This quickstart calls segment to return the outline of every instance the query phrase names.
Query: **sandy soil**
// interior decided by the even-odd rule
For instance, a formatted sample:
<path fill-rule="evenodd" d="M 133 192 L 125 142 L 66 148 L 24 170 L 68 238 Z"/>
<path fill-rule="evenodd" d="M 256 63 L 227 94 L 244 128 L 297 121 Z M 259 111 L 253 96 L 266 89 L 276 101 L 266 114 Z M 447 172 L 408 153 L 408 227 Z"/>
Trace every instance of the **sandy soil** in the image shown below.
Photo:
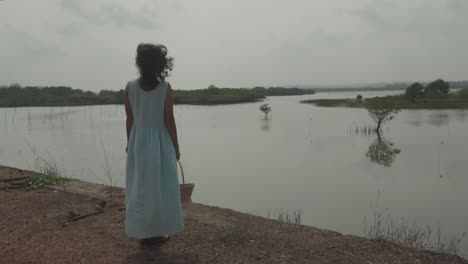
<path fill-rule="evenodd" d="M 169 242 L 159 247 L 154 246 L 143 249 L 139 247 L 138 241 L 126 238 L 124 232 L 123 190 L 118 189 L 113 191 L 113 203 L 109 201 L 110 189 L 93 185 L 88 190 L 100 192 L 91 195 L 82 188 L 68 186 L 67 192 L 46 188 L 33 191 L 27 191 L 20 189 L 0 191 L 0 263 L 179 263 L 367 263 L 468 263 L 460 257 L 430 252 L 422 252 L 392 244 L 374 241 L 354 236 L 342 235 L 338 233 L 305 226 L 295 226 L 222 208 L 211 207 L 195 203 L 184 205 L 186 231 L 171 238 Z M 70 212 L 81 215 L 97 211 L 96 206 L 103 200 L 108 201 L 103 213 L 65 224 Z M 0 180 L 30 175 L 33 173 L 10 168 L 0 167 Z"/>

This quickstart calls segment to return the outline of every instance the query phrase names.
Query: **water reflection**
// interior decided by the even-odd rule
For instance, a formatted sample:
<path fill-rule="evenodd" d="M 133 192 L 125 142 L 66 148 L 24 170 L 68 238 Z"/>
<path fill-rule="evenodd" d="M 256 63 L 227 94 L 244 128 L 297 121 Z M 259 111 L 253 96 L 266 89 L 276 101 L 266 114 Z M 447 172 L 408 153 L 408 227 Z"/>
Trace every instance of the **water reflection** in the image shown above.
<path fill-rule="evenodd" d="M 376 126 L 374 125 L 363 125 L 359 126 L 355 125 L 355 126 L 349 129 L 348 128 L 348 133 L 350 134 L 366 136 L 373 136 L 375 133 L 376 135 Z"/>
<path fill-rule="evenodd" d="M 271 128 L 271 123 L 270 119 L 262 119 L 261 122 L 261 129 L 264 131 L 269 131 Z"/>
<path fill-rule="evenodd" d="M 449 114 L 445 112 L 438 112 L 430 115 L 429 118 L 428 122 L 433 125 L 439 127 L 440 127 L 443 125 L 444 125 L 448 124 L 449 120 Z"/>
<path fill-rule="evenodd" d="M 458 122 L 465 122 L 468 116 L 468 111 L 464 109 L 458 109 L 460 110 L 442 111 L 440 110 L 436 111 L 430 110 L 432 111 L 427 111 L 423 112 L 416 110 L 412 111 L 408 111 L 408 119 L 407 123 L 415 127 L 419 127 L 425 124 L 428 124 L 433 126 L 440 127 L 448 125 L 451 121 L 451 119 L 456 118 Z"/>
<path fill-rule="evenodd" d="M 366 153 L 366 157 L 368 157 L 371 162 L 388 167 L 389 167 L 393 164 L 395 160 L 397 155 L 400 154 L 401 150 L 394 147 L 394 143 L 391 142 L 383 137 L 381 133 L 377 133 L 377 137 L 374 141 L 369 147 Z"/>
<path fill-rule="evenodd" d="M 418 119 L 419 120 L 413 120 L 409 121 L 409 124 L 416 127 L 420 127 L 422 125 L 422 121 Z"/>
<path fill-rule="evenodd" d="M 8 123 L 7 118 L 8 120 L 7 115 L 7 111 L 4 111 L 4 127 L 7 128 L 8 127 Z"/>
<path fill-rule="evenodd" d="M 421 111 L 409 111 L 408 114 L 410 118 L 410 121 L 408 121 L 409 124 L 416 127 L 420 127 L 422 124 L 423 116 Z"/>
<path fill-rule="evenodd" d="M 468 113 L 466 110 L 458 110 L 456 113 L 456 115 L 459 121 L 465 121 L 466 118 Z"/>

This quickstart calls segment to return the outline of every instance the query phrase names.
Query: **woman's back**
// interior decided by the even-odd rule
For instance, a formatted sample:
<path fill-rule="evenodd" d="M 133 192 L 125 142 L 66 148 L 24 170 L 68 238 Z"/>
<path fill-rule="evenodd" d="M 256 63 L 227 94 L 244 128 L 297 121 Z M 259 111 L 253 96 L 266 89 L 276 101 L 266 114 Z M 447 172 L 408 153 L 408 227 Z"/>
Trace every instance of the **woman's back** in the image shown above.
<path fill-rule="evenodd" d="M 164 119 L 165 100 L 168 87 L 168 82 L 164 81 L 159 83 L 156 88 L 147 91 L 142 89 L 139 83 L 138 79 L 129 82 L 128 92 L 131 106 L 133 111 L 134 125 L 142 127 L 162 128 L 165 126 Z"/>

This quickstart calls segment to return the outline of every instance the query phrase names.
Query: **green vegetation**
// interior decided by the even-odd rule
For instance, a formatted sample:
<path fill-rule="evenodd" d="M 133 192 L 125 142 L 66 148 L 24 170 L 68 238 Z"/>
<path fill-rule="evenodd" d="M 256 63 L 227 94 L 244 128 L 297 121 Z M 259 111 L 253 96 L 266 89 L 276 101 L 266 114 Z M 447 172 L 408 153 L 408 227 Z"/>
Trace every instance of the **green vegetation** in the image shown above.
<path fill-rule="evenodd" d="M 450 83 L 446 82 L 441 79 L 439 79 L 424 86 L 420 83 L 414 83 L 407 87 L 405 93 L 391 96 L 385 96 L 386 100 L 397 106 L 401 109 L 468 109 L 468 87 L 462 86 L 465 89 L 455 92 L 450 92 Z M 311 103 L 323 107 L 363 107 L 374 100 L 378 100 L 379 97 L 363 99 L 363 104 L 359 103 L 359 99 L 329 99 L 307 100 L 301 102 L 303 103 Z M 466 82 L 459 82 L 460 84 L 464 84 Z"/>
<path fill-rule="evenodd" d="M 33 156 L 34 170 L 39 173 L 30 177 L 26 181 L 26 190 L 33 190 L 38 189 L 46 185 L 60 185 L 64 183 L 72 180 L 73 179 L 64 176 L 63 172 L 59 169 L 55 160 L 51 158 L 46 159 L 39 154 L 34 146 L 32 146 L 27 140 L 26 143 L 31 151 Z"/>
<path fill-rule="evenodd" d="M 79 89 L 73 89 L 69 87 L 62 86 L 52 87 L 35 87 L 31 86 L 23 87 L 17 84 L 12 84 L 14 85 L 0 87 L 0 107 L 11 107 L 34 106 L 70 106 L 85 105 L 108 104 L 123 104 L 123 90 L 117 91 L 102 90 L 97 94 L 90 91 L 85 92 Z"/>
<path fill-rule="evenodd" d="M 98 93 L 76 89 L 64 86 L 48 87 L 38 87 L 32 86 L 22 87 L 18 84 L 14 84 L 9 86 L 0 86 L 0 107 L 46 106 L 69 106 L 92 105 L 119 104 L 123 104 L 123 90 L 116 91 L 102 90 Z M 181 104 L 210 105 L 253 102 L 262 101 L 266 96 L 297 95 L 312 94 L 316 92 L 310 89 L 274 87 L 267 88 L 257 87 L 251 89 L 241 88 L 221 88 L 211 85 L 208 89 L 188 90 L 175 90 L 174 95 L 174 104 Z"/>
<path fill-rule="evenodd" d="M 441 79 L 439 79 L 437 80 L 432 82 L 427 85 L 424 89 L 424 96 L 435 96 L 446 95 L 449 93 L 450 87 L 449 83 L 448 83 Z"/>
<path fill-rule="evenodd" d="M 462 98 L 468 99 L 468 88 L 467 88 L 460 90 L 458 93 L 458 95 Z"/>
<path fill-rule="evenodd" d="M 376 132 L 379 133 L 381 129 L 381 125 L 393 119 L 396 114 L 400 111 L 399 106 L 389 97 L 378 97 L 371 100 L 366 100 L 365 107 L 369 114 L 371 118 L 377 123 Z"/>
<path fill-rule="evenodd" d="M 363 97 L 361 94 L 358 94 L 356 97 L 357 101 L 360 103 L 362 103 Z"/>
<path fill-rule="evenodd" d="M 176 90 L 174 93 L 174 103 L 177 104 L 209 105 L 243 103 L 250 102 L 255 102 L 263 100 L 265 97 L 257 94 L 251 89 L 243 89 L 221 88 L 216 87 L 212 85 L 207 89 L 191 90 Z"/>
<path fill-rule="evenodd" d="M 38 174 L 30 177 L 26 180 L 26 189 L 29 190 L 35 190 L 43 187 L 47 185 L 60 185 L 71 180 L 71 179 L 63 177 L 56 177 L 42 174 Z"/>
<path fill-rule="evenodd" d="M 262 104 L 259 109 L 265 114 L 265 120 L 268 119 L 268 115 L 271 111 L 271 108 L 267 102 L 266 104 Z"/>
<path fill-rule="evenodd" d="M 420 98 L 424 96 L 424 86 L 420 83 L 414 83 L 406 89 L 406 96 L 413 102 L 415 102 L 417 98 Z"/>
<path fill-rule="evenodd" d="M 391 97 L 394 102 L 399 104 L 403 108 L 430 108 L 428 109 L 437 108 L 468 108 L 468 92 L 466 88 L 454 93 L 450 93 L 450 83 L 446 82 L 442 79 L 438 79 L 424 86 L 419 83 L 414 83 L 406 89 L 405 95 L 397 95 Z"/>
<path fill-rule="evenodd" d="M 219 88 L 211 84 L 207 89 L 189 90 L 176 90 L 174 94 L 174 104 L 214 105 L 221 104 L 230 104 L 262 101 L 267 96 L 275 96 L 298 95 L 313 94 L 315 91 L 308 89 L 289 88 L 279 87 L 272 87 L 268 88 L 260 87 L 255 87 L 251 89 L 243 88 Z"/>
<path fill-rule="evenodd" d="M 357 108 L 361 108 L 365 106 L 362 103 L 357 100 L 353 99 L 313 99 L 309 100 L 305 100 L 301 101 L 301 103 L 305 103 L 314 104 L 320 107 L 344 107 Z"/>

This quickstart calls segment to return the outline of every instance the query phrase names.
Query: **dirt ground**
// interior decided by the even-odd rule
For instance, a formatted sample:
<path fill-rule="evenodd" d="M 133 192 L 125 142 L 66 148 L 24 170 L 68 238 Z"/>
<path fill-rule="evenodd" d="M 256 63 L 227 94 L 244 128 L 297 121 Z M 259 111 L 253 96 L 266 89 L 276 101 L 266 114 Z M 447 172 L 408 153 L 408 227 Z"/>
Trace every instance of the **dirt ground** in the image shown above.
<path fill-rule="evenodd" d="M 125 214 L 123 208 L 123 190 L 113 190 L 113 203 L 109 197 L 110 193 L 108 187 L 91 187 L 96 194 L 91 196 L 80 191 L 72 192 L 81 188 L 67 186 L 67 192 L 46 188 L 33 191 L 26 191 L 22 189 L 0 190 L 0 263 L 129 263 L 295 263 L 436 263 L 468 263 L 460 257 L 425 251 L 423 252 L 388 243 L 373 241 L 365 238 L 350 236 L 311 227 L 291 225 L 230 210 L 193 203 L 184 205 L 185 232 L 175 236 L 167 243 L 159 247 L 155 246 L 141 249 L 137 241 L 126 237 L 124 233 Z M 10 168 L 0 167 L 0 180 L 31 175 L 33 173 Z M 101 213 L 63 225 L 71 214 L 80 215 L 97 211 L 96 207 L 103 199 L 108 202 Z"/>

